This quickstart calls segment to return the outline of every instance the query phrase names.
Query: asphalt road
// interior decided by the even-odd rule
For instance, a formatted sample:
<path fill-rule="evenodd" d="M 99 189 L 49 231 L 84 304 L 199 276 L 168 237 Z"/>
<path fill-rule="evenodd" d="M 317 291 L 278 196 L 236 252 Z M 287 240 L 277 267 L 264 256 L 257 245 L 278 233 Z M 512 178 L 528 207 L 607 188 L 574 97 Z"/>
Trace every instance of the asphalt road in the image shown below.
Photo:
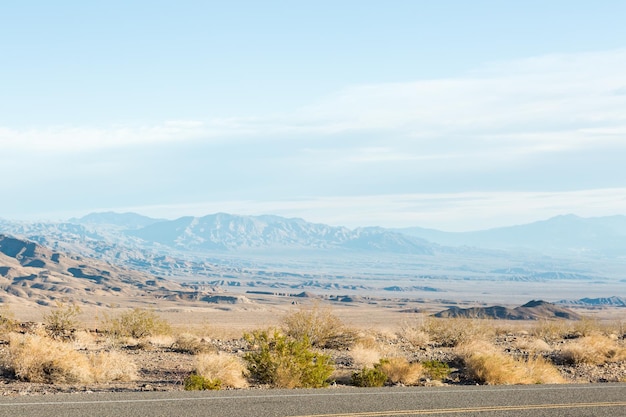
<path fill-rule="evenodd" d="M 107 416 L 157 417 L 164 416 L 206 417 L 219 416 L 253 417 L 276 416 L 340 417 L 429 416 L 513 416 L 626 417 L 626 384 L 595 384 L 590 385 L 521 386 L 491 387 L 478 386 L 464 387 L 358 389 L 354 388 L 332 388 L 316 390 L 255 390 L 200 392 L 91 393 L 65 394 L 0 398 L 0 416 L 92 416 L 96 417 Z"/>

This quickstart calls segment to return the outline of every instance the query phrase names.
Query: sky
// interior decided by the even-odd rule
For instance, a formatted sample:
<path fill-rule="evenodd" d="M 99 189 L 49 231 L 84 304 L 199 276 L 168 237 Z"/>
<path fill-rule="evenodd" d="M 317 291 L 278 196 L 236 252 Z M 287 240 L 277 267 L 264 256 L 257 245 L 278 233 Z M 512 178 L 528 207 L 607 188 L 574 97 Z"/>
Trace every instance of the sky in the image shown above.
<path fill-rule="evenodd" d="M 4 2 L 0 7 L 0 218 L 15 220 L 61 220 L 98 211 L 135 212 L 164 219 L 224 212 L 249 215 L 272 214 L 341 226 L 427 227 L 453 232 L 520 224 L 571 213 L 586 217 L 626 214 L 626 1 L 366 1 L 106 1 L 34 1 Z"/>

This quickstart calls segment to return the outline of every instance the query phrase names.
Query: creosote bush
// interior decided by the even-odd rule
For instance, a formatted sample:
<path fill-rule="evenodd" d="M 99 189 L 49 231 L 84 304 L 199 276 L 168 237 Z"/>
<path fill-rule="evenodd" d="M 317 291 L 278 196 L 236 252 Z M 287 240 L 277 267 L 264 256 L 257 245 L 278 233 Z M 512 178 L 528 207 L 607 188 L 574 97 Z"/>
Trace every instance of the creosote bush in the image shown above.
<path fill-rule="evenodd" d="M 51 338 L 62 340 L 71 340 L 74 338 L 74 334 L 78 326 L 77 316 L 80 314 L 81 310 L 79 306 L 72 304 L 57 303 L 55 308 L 49 313 L 44 316 L 44 323 L 46 331 Z"/>
<path fill-rule="evenodd" d="M 352 385 L 359 387 L 380 387 L 384 386 L 388 378 L 387 374 L 380 368 L 381 367 L 376 365 L 372 368 L 368 368 L 366 367 L 359 371 L 353 373 L 351 380 Z"/>
<path fill-rule="evenodd" d="M 138 308 L 122 313 L 115 317 L 110 317 L 106 316 L 102 322 L 104 330 L 114 337 L 131 337 L 136 339 L 140 339 L 157 335 L 165 335 L 171 333 L 171 328 L 168 322 L 160 317 L 153 311 Z"/>
<path fill-rule="evenodd" d="M 441 381 L 448 377 L 451 371 L 449 365 L 446 363 L 435 360 L 429 360 L 421 363 L 425 375 L 432 380 Z"/>
<path fill-rule="evenodd" d="M 220 390 L 222 384 L 220 380 L 212 380 L 196 374 L 190 374 L 184 381 L 184 390 L 190 391 L 203 390 Z"/>
<path fill-rule="evenodd" d="M 258 330 L 244 335 L 244 339 L 249 343 L 251 350 L 244 357 L 251 377 L 261 383 L 284 388 L 317 388 L 329 385 L 328 380 L 334 369 L 329 356 L 315 351 L 306 337 L 300 340 L 291 338 L 276 330 Z"/>

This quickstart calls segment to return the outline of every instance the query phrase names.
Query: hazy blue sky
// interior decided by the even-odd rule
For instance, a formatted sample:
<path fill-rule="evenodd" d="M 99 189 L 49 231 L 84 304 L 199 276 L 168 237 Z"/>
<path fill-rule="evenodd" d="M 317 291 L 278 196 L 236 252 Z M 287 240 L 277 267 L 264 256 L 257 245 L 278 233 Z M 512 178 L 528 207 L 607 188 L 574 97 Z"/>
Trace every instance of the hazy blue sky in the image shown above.
<path fill-rule="evenodd" d="M 242 214 L 274 214 L 351 227 L 371 225 L 432 227 L 447 230 L 467 230 L 522 223 L 567 213 L 594 216 L 626 213 L 626 1 L 239 1 L 58 1 L 3 1 L 0 14 L 0 217 L 11 219 L 60 219 L 102 210 L 131 211 L 168 218 L 221 211 Z"/>

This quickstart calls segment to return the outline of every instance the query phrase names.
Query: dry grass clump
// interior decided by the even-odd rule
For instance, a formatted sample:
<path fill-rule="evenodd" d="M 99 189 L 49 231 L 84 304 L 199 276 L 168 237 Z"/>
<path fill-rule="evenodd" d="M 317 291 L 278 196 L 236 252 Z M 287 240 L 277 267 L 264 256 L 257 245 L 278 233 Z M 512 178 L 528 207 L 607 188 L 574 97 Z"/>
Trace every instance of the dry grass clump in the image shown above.
<path fill-rule="evenodd" d="M 129 381 L 136 378 L 137 372 L 136 365 L 124 355 L 118 352 L 102 352 L 86 355 L 75 350 L 72 345 L 38 335 L 25 335 L 11 334 L 9 338 L 8 349 L 3 361 L 3 366 L 14 374 L 16 378 L 25 381 L 39 383 L 80 383 L 122 381 Z"/>
<path fill-rule="evenodd" d="M 91 366 L 87 357 L 73 349 L 71 345 L 37 335 L 20 335 L 14 334 L 9 336 L 9 343 L 7 355 L 5 359 L 5 367 L 12 371 L 19 380 L 38 383 L 84 383 L 92 381 Z"/>
<path fill-rule="evenodd" d="M 193 354 L 197 354 L 208 351 L 212 348 L 205 340 L 199 337 L 189 333 L 182 333 L 176 337 L 174 341 L 171 345 L 172 349 L 178 352 Z"/>
<path fill-rule="evenodd" d="M 239 388 L 244 388 L 248 386 L 246 376 L 246 368 L 242 361 L 236 356 L 224 353 L 210 353 L 208 354 L 201 354 L 196 358 L 195 373 L 201 376 L 207 380 L 216 381 L 220 381 L 222 387 Z"/>
<path fill-rule="evenodd" d="M 102 383 L 116 381 L 121 381 L 125 382 L 137 379 L 137 366 L 129 357 L 120 352 L 115 351 L 91 353 L 88 357 L 93 382 Z"/>
<path fill-rule="evenodd" d="M 400 383 L 406 385 L 417 385 L 419 382 L 423 374 L 423 366 L 419 363 L 410 363 L 405 357 L 393 357 L 395 358 L 382 359 L 380 362 L 380 369 L 388 378 L 392 383 L 396 384 Z"/>
<path fill-rule="evenodd" d="M 525 360 L 518 360 L 499 351 L 491 344 L 479 341 L 469 343 L 459 347 L 458 351 L 465 363 L 468 371 L 480 382 L 490 385 L 498 385 L 563 383 L 564 379 L 560 374 L 557 368 L 541 357 L 530 357 Z"/>
<path fill-rule="evenodd" d="M 567 344 L 561 351 L 561 356 L 568 362 L 575 364 L 581 364 L 599 365 L 610 362 L 618 362 L 626 359 L 626 347 L 622 346 L 616 338 L 598 334 L 594 334 L 573 341 Z"/>
<path fill-rule="evenodd" d="M 359 342 L 350 349 L 350 354 L 354 367 L 359 368 L 371 367 L 376 364 L 381 360 L 382 356 L 381 352 L 379 348 L 373 345 L 366 344 Z"/>
<path fill-rule="evenodd" d="M 551 352 L 553 349 L 545 340 L 541 339 L 523 339 L 516 342 L 516 347 L 520 349 L 528 352 L 532 354 L 536 354 L 545 353 Z"/>
<path fill-rule="evenodd" d="M 284 333 L 288 336 L 297 340 L 303 340 L 306 338 L 313 347 L 322 347 L 335 348 L 352 344 L 354 338 L 353 333 L 345 328 L 342 322 L 330 309 L 314 306 L 313 308 L 300 310 L 286 315 L 282 320 L 282 326 Z"/>

